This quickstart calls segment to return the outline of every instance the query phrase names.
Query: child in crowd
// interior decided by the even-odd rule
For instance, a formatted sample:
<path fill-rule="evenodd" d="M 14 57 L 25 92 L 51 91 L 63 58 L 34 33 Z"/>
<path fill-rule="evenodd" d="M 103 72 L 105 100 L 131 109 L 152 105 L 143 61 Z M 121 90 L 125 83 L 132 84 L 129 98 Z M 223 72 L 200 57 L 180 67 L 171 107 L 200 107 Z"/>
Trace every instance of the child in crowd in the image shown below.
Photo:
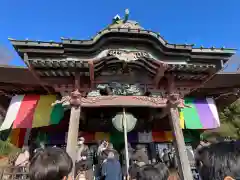
<path fill-rule="evenodd" d="M 55 147 L 51 147 L 40 150 L 36 153 L 32 159 L 30 163 L 30 167 L 29 172 L 30 180 L 68 180 L 72 179 L 67 175 L 71 172 L 73 165 L 72 161 L 69 155 L 63 150 L 59 148 Z"/>

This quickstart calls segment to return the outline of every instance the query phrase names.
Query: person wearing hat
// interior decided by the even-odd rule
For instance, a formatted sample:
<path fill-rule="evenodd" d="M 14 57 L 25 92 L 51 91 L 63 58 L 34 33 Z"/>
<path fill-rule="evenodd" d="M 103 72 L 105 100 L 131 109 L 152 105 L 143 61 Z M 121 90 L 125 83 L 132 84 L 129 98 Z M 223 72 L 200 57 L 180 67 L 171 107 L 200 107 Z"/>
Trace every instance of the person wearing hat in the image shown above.
<path fill-rule="evenodd" d="M 92 180 L 93 178 L 93 162 L 91 157 L 90 156 L 90 151 L 87 145 L 84 144 L 85 140 L 83 137 L 80 137 L 78 141 L 77 152 L 76 169 L 77 173 L 75 174 L 84 173 L 86 177 L 86 180 Z"/>

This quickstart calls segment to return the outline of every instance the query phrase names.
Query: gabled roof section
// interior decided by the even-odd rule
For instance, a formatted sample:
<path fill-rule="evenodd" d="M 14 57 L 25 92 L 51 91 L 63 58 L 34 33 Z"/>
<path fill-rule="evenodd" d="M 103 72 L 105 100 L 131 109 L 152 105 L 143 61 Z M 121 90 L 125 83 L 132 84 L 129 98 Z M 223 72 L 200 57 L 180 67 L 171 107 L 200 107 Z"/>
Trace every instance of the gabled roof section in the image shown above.
<path fill-rule="evenodd" d="M 188 56 L 194 58 L 198 58 L 199 54 L 207 59 L 224 59 L 225 63 L 237 50 L 233 48 L 227 48 L 223 47 L 219 48 L 213 47 L 208 48 L 204 47 L 197 47 L 193 44 L 174 44 L 170 43 L 162 37 L 159 33 L 148 30 L 143 29 L 136 21 L 129 20 L 129 12 L 130 11 L 126 10 L 125 15 L 123 20 L 119 15 L 115 16 L 111 24 L 102 30 L 98 32 L 95 36 L 88 40 L 82 40 L 66 38 L 61 38 L 61 42 L 55 42 L 51 41 L 47 42 L 41 41 L 21 40 L 9 39 L 21 57 L 22 57 L 24 52 L 35 52 L 36 48 L 38 53 L 59 54 L 63 54 L 69 49 L 73 50 L 75 47 L 79 53 L 83 52 L 87 53 L 91 52 L 96 51 L 105 43 L 111 43 L 112 41 L 116 41 L 124 43 L 126 41 L 132 41 L 150 43 L 155 47 L 165 54 L 170 55 L 181 55 Z"/>
<path fill-rule="evenodd" d="M 239 82 L 240 77 L 240 73 L 232 73 L 220 72 L 216 74 L 208 81 L 201 87 L 197 89 L 190 94 L 192 96 L 200 96 L 204 97 L 207 96 L 214 97 L 216 102 L 220 105 L 221 105 L 221 108 L 226 106 L 234 102 L 240 98 L 240 80 Z"/>

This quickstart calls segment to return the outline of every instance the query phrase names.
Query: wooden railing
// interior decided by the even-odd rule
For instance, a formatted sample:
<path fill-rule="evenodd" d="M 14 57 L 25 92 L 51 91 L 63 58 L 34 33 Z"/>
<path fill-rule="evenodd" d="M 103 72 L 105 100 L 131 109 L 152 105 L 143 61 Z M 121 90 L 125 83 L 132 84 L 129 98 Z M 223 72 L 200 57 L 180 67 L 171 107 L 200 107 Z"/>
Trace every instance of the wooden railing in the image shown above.
<path fill-rule="evenodd" d="M 0 179 L 3 180 L 29 180 L 28 170 L 29 169 L 20 167 L 12 166 L 3 166 L 5 167 L 0 167 Z"/>

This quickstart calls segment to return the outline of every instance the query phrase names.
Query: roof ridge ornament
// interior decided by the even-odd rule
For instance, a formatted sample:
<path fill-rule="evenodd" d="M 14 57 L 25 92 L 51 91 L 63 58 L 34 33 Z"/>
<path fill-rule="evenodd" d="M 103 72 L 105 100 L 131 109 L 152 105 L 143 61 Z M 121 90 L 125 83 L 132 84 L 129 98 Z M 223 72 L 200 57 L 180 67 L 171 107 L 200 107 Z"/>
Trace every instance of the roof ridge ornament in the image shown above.
<path fill-rule="evenodd" d="M 126 23 L 128 21 L 129 17 L 129 9 L 126 9 L 125 12 L 125 14 L 123 22 Z"/>
<path fill-rule="evenodd" d="M 118 14 L 114 16 L 113 20 L 113 24 L 116 23 L 118 24 L 121 20 L 123 21 L 121 22 L 126 23 L 128 21 L 129 15 L 129 9 L 126 9 L 125 11 L 125 15 L 123 20 L 120 18 L 122 17 Z"/>
<path fill-rule="evenodd" d="M 121 20 L 121 18 L 118 14 L 116 15 L 115 15 L 113 19 L 113 23 L 117 23 L 117 21 Z"/>
<path fill-rule="evenodd" d="M 127 10 L 126 8 L 124 17 L 122 20 L 121 18 L 118 14 L 113 18 L 112 23 L 112 24 L 107 27 L 110 28 L 118 28 L 122 29 L 120 28 L 125 29 L 143 29 L 143 28 L 139 26 L 138 22 L 130 20 L 129 19 L 129 12 L 130 12 L 128 8 Z"/>

